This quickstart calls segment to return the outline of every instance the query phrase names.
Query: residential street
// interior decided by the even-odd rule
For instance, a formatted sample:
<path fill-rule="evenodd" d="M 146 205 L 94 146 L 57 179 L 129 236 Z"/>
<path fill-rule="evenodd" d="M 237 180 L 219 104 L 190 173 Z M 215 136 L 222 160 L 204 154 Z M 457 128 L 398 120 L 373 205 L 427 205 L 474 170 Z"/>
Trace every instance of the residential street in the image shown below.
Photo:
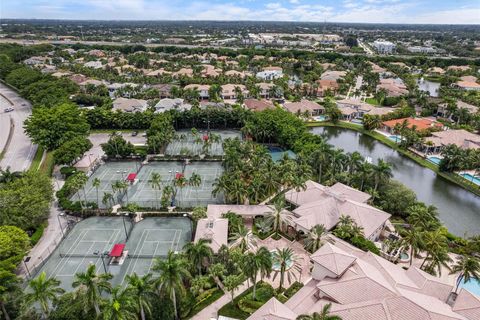
<path fill-rule="evenodd" d="M 0 147 L 2 151 L 10 131 L 10 119 L 12 119 L 14 125 L 12 138 L 3 158 L 0 161 L 0 167 L 4 168 L 9 167 L 13 171 L 20 171 L 27 170 L 30 166 L 38 146 L 33 145 L 30 140 L 26 135 L 23 128 L 23 123 L 31 113 L 31 106 L 29 102 L 22 98 L 15 92 L 0 82 L 0 95 L 4 96 L 0 99 L 1 103 L 0 116 Z M 14 111 L 6 113 L 5 114 L 4 109 L 11 106 L 9 102 L 10 100 L 13 104 Z"/>

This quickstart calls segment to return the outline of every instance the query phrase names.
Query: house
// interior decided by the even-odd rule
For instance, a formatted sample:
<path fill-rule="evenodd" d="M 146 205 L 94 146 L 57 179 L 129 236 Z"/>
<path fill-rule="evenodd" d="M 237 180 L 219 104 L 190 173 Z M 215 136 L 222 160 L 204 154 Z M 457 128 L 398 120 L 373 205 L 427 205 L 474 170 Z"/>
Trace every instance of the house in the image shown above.
<path fill-rule="evenodd" d="M 391 97 L 395 97 L 402 96 L 408 94 L 408 90 L 406 86 L 404 85 L 403 81 L 399 79 L 387 78 L 385 79 L 380 79 L 380 81 L 376 88 L 377 91 L 382 90 L 382 89 L 386 91 L 387 96 Z"/>
<path fill-rule="evenodd" d="M 80 87 L 85 87 L 89 85 L 98 86 L 105 85 L 109 84 L 106 81 L 102 80 L 90 79 L 88 79 L 80 83 L 79 84 Z"/>
<path fill-rule="evenodd" d="M 265 98 L 266 99 L 270 98 L 270 91 L 274 86 L 275 85 L 271 83 L 267 83 L 261 82 L 263 83 L 257 83 L 256 85 L 260 90 L 259 94 L 261 98 Z"/>
<path fill-rule="evenodd" d="M 268 109 L 272 109 L 276 107 L 271 102 L 267 100 L 249 99 L 245 99 L 244 104 L 247 109 L 254 111 L 262 111 Z"/>
<path fill-rule="evenodd" d="M 146 75 L 149 76 L 156 76 L 154 77 L 165 75 L 171 74 L 173 72 L 167 71 L 163 68 L 161 68 L 159 69 L 147 72 Z"/>
<path fill-rule="evenodd" d="M 407 50 L 412 53 L 428 54 L 432 54 L 437 52 L 437 50 L 435 48 L 426 46 L 409 46 L 411 47 L 407 47 Z"/>
<path fill-rule="evenodd" d="M 430 75 L 441 75 L 445 74 L 445 70 L 439 67 L 433 67 L 429 69 L 428 68 L 427 73 Z"/>
<path fill-rule="evenodd" d="M 94 69 L 99 69 L 103 68 L 103 65 L 101 61 L 90 61 L 88 62 L 87 62 L 83 65 L 86 67 Z"/>
<path fill-rule="evenodd" d="M 313 101 L 303 99 L 299 102 L 289 102 L 284 104 L 284 108 L 290 112 L 296 114 L 300 114 L 308 113 L 310 117 L 311 116 L 317 116 L 324 113 L 325 109 L 324 107 L 317 103 Z"/>
<path fill-rule="evenodd" d="M 469 113 L 474 114 L 479 111 L 479 108 L 473 105 L 469 104 L 466 103 L 460 100 L 456 100 L 456 107 L 459 109 L 464 109 L 468 110 Z M 443 104 L 439 104 L 437 110 L 437 114 L 435 114 L 439 117 L 445 117 L 449 116 L 452 117 L 449 114 L 448 108 L 448 104 L 446 103 L 441 103 Z"/>
<path fill-rule="evenodd" d="M 244 96 L 247 95 L 247 90 L 245 86 L 240 84 L 226 84 L 221 86 L 221 95 L 222 99 L 227 100 L 233 100 L 237 98 L 237 88 L 239 88 Z"/>
<path fill-rule="evenodd" d="M 87 76 L 80 74 L 75 74 L 68 76 L 68 80 L 69 79 L 79 85 L 81 83 L 87 80 L 88 78 Z"/>
<path fill-rule="evenodd" d="M 424 142 L 421 147 L 422 151 L 426 153 L 439 153 L 445 146 L 453 144 L 463 149 L 480 149 L 480 135 L 473 133 L 467 131 L 462 129 L 456 130 L 451 129 L 447 131 L 433 132 L 431 136 L 426 138 Z"/>
<path fill-rule="evenodd" d="M 156 84 L 151 86 L 151 87 L 157 89 L 159 92 L 159 97 L 162 99 L 171 97 L 171 92 L 173 85 L 169 84 Z"/>
<path fill-rule="evenodd" d="M 338 107 L 344 116 L 344 120 L 351 120 L 354 118 L 363 118 L 364 114 L 375 115 L 384 115 L 395 111 L 395 108 L 383 107 L 377 107 L 373 105 L 364 102 L 360 100 L 350 99 L 343 99 L 336 102 Z"/>
<path fill-rule="evenodd" d="M 405 120 L 407 123 L 407 128 L 411 129 L 415 128 L 418 131 L 422 131 L 430 129 L 443 130 L 444 126 L 443 124 L 432 119 L 424 118 L 403 118 L 399 119 L 395 119 L 383 122 L 381 130 L 394 134 L 394 129 L 397 124 L 401 125 Z"/>
<path fill-rule="evenodd" d="M 480 90 L 480 84 L 470 81 L 457 81 L 453 86 L 462 90 L 464 90 L 468 91 L 473 90 L 477 91 Z"/>
<path fill-rule="evenodd" d="M 371 64 L 372 70 L 375 73 L 383 74 L 381 73 L 385 73 L 388 71 L 384 68 L 383 68 L 376 64 L 372 62 L 369 62 L 370 66 Z"/>
<path fill-rule="evenodd" d="M 329 92 L 334 95 L 336 94 L 339 88 L 339 85 L 336 80 L 333 80 L 326 79 L 322 80 L 317 80 L 316 82 L 318 86 L 317 93 L 317 97 L 321 97 L 325 96 L 327 92 Z"/>
<path fill-rule="evenodd" d="M 325 70 L 332 69 L 336 67 L 336 64 L 332 63 L 321 63 L 320 66 Z"/>
<path fill-rule="evenodd" d="M 146 100 L 138 99 L 132 99 L 120 97 L 116 99 L 115 99 L 112 104 L 112 108 L 114 111 L 131 112 L 129 113 L 136 112 L 142 112 L 146 111 L 148 104 Z"/>
<path fill-rule="evenodd" d="M 292 211 L 294 215 L 293 226 L 297 231 L 308 233 L 311 228 L 318 224 L 324 225 L 327 230 L 332 230 L 338 223 L 342 215 L 350 216 L 364 231 L 364 236 L 368 239 L 373 241 L 377 240 L 387 221 L 391 216 L 387 213 L 365 203 L 370 199 L 370 195 L 340 183 L 335 184 L 331 187 L 327 187 L 312 181 L 306 181 L 306 189 L 301 191 L 291 190 L 285 194 L 285 199 L 289 202 L 298 207 Z"/>
<path fill-rule="evenodd" d="M 24 64 L 32 66 L 49 63 L 48 62 L 51 60 L 47 57 L 37 56 L 33 56 L 23 61 Z"/>
<path fill-rule="evenodd" d="M 99 58 L 105 57 L 106 55 L 102 50 L 94 49 L 87 52 L 87 54 L 91 56 L 93 56 Z"/>
<path fill-rule="evenodd" d="M 336 81 L 346 76 L 347 72 L 345 71 L 338 71 L 328 70 L 330 71 L 325 71 L 321 76 L 321 80 L 327 80 Z"/>
<path fill-rule="evenodd" d="M 249 73 L 241 71 L 233 70 L 229 70 L 225 72 L 225 76 L 234 77 L 238 77 L 243 79 L 250 75 Z"/>
<path fill-rule="evenodd" d="M 154 106 L 155 110 L 155 113 L 162 113 L 171 110 L 177 110 L 181 111 L 190 110 L 193 106 L 189 104 L 184 102 L 184 99 L 178 98 L 174 99 L 168 98 L 166 98 L 161 100 Z"/>
<path fill-rule="evenodd" d="M 222 74 L 222 69 L 215 68 L 214 66 L 210 65 L 203 65 L 204 69 L 201 72 L 201 76 L 204 77 L 214 78 L 220 76 L 221 72 Z"/>
<path fill-rule="evenodd" d="M 193 75 L 193 69 L 189 68 L 181 68 L 181 69 L 173 73 L 172 74 L 173 77 L 176 78 L 184 76 L 185 77 L 192 77 Z"/>
<path fill-rule="evenodd" d="M 186 86 L 185 85 L 184 90 L 195 90 L 198 92 L 201 99 L 208 99 L 209 97 L 209 93 L 210 85 L 192 84 L 190 84 Z"/>
<path fill-rule="evenodd" d="M 470 66 L 466 65 L 468 66 L 463 65 L 465 66 L 461 66 L 451 65 L 453 66 L 449 66 L 448 65 L 447 70 L 452 71 L 457 71 L 464 72 L 470 70 Z"/>
<path fill-rule="evenodd" d="M 281 78 L 283 75 L 283 69 L 280 67 L 271 66 L 269 67 L 265 67 L 263 71 L 256 73 L 256 77 L 261 79 L 265 81 L 271 81 L 275 79 Z"/>
<path fill-rule="evenodd" d="M 370 252 L 363 251 L 333 236 L 329 236 L 333 243 L 326 242 L 323 246 L 310 256 L 310 262 L 312 266 L 311 279 L 307 280 L 303 287 L 283 304 L 275 298 L 271 299 L 260 308 L 247 318 L 247 320 L 295 320 L 300 315 L 305 314 L 320 313 L 326 304 L 331 304 L 330 314 L 337 316 L 344 320 L 424 320 L 428 319 L 457 320 L 477 320 L 480 313 L 480 298 L 462 288 L 455 301 L 450 302 L 454 285 L 452 280 L 433 276 L 412 265 L 407 271 L 400 266 Z"/>

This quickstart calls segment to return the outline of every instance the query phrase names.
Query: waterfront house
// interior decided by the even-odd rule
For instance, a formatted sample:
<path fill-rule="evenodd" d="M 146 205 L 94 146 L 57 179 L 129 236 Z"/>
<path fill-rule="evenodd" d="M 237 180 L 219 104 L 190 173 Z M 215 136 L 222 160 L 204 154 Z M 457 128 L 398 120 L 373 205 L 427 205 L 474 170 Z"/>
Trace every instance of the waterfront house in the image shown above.
<path fill-rule="evenodd" d="M 434 132 L 433 131 L 431 136 L 426 138 L 424 142 L 420 147 L 421 150 L 426 153 L 439 153 L 445 146 L 453 144 L 463 149 L 480 149 L 480 135 L 473 133 L 467 131 L 462 129 L 456 130 L 451 130 L 446 131 Z"/>
<path fill-rule="evenodd" d="M 347 72 L 345 71 L 338 71 L 328 70 L 321 74 L 321 80 L 329 80 L 336 81 L 346 76 Z"/>
<path fill-rule="evenodd" d="M 210 85 L 192 84 L 190 84 L 186 86 L 185 85 L 184 90 L 195 90 L 199 93 L 200 99 L 204 100 L 209 98 L 209 93 Z"/>
<path fill-rule="evenodd" d="M 395 119 L 383 122 L 381 128 L 382 130 L 392 134 L 394 133 L 394 129 L 397 124 L 402 124 L 406 119 L 407 123 L 407 128 L 411 129 L 415 128 L 415 130 L 420 131 L 424 131 L 430 129 L 435 129 L 436 131 L 443 130 L 445 125 L 432 119 L 424 118 L 402 118 L 400 119 Z"/>
<path fill-rule="evenodd" d="M 456 107 L 459 109 L 464 109 L 468 110 L 469 113 L 474 114 L 478 112 L 479 108 L 473 105 L 464 102 L 460 100 L 456 100 Z M 448 110 L 448 104 L 446 103 L 440 103 L 442 104 L 438 104 L 437 113 L 436 115 L 439 117 L 452 117 Z"/>
<path fill-rule="evenodd" d="M 284 104 L 284 108 L 290 112 L 296 114 L 303 114 L 308 113 L 310 117 L 311 116 L 317 116 L 324 113 L 325 109 L 324 107 L 317 103 L 313 101 L 303 99 L 299 102 L 288 102 Z"/>
<path fill-rule="evenodd" d="M 267 109 L 271 109 L 275 108 L 274 104 L 267 100 L 249 99 L 245 99 L 244 104 L 247 109 L 254 111 L 262 111 Z"/>
<path fill-rule="evenodd" d="M 262 72 L 257 72 L 256 77 L 265 81 L 271 81 L 275 79 L 281 78 L 283 75 L 283 70 L 281 67 L 271 66 L 269 67 L 265 67 Z"/>
<path fill-rule="evenodd" d="M 175 109 L 180 111 L 184 111 L 192 109 L 192 105 L 185 103 L 184 99 L 178 98 L 174 99 L 168 98 L 166 98 L 161 100 L 154 106 L 155 110 L 155 113 L 161 113 L 166 112 L 166 111 Z"/>

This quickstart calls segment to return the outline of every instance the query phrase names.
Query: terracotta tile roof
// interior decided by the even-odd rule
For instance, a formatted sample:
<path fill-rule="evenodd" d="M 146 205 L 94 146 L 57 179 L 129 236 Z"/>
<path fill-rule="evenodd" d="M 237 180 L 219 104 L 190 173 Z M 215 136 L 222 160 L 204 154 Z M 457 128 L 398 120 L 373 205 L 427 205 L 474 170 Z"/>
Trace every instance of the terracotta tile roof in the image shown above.
<path fill-rule="evenodd" d="M 452 310 L 462 315 L 470 320 L 476 320 L 480 319 L 480 297 L 477 296 L 462 288 L 459 293 L 453 306 Z"/>
<path fill-rule="evenodd" d="M 228 241 L 228 219 L 219 218 L 215 219 L 209 218 L 204 219 L 200 219 L 197 224 L 194 242 L 198 242 L 201 239 L 205 239 L 209 241 L 210 246 L 214 252 L 218 252 L 218 249 L 223 245 L 227 245 Z"/>
<path fill-rule="evenodd" d="M 246 99 L 244 102 L 245 105 L 248 109 L 256 111 L 262 111 L 268 109 L 272 109 L 276 107 L 269 101 L 254 99 Z"/>
<path fill-rule="evenodd" d="M 407 125 L 410 129 L 414 126 L 416 126 L 417 130 L 425 130 L 432 127 L 443 128 L 443 124 L 438 122 L 434 121 L 424 118 L 403 118 L 401 119 L 395 119 L 383 122 L 383 125 L 390 128 L 394 128 L 396 124 L 402 124 L 404 120 L 407 120 L 408 125 Z"/>
<path fill-rule="evenodd" d="M 294 113 L 299 112 L 297 111 L 303 112 L 307 111 L 312 112 L 316 110 L 324 110 L 324 107 L 317 103 L 313 101 L 303 99 L 299 102 L 294 102 L 286 103 L 284 104 L 284 108 L 288 110 L 289 112 Z"/>
<path fill-rule="evenodd" d="M 246 320 L 293 320 L 297 318 L 297 314 L 296 314 L 291 310 L 279 301 L 274 297 L 273 297 L 268 301 Z"/>
<path fill-rule="evenodd" d="M 347 253 L 341 249 L 329 243 L 325 243 L 323 246 L 310 256 L 311 260 L 329 270 L 337 276 L 341 275 L 355 262 L 357 258 Z"/>
<path fill-rule="evenodd" d="M 459 87 L 462 88 L 471 88 L 480 89 L 480 84 L 476 83 L 477 82 L 465 81 L 459 81 L 455 84 Z"/>

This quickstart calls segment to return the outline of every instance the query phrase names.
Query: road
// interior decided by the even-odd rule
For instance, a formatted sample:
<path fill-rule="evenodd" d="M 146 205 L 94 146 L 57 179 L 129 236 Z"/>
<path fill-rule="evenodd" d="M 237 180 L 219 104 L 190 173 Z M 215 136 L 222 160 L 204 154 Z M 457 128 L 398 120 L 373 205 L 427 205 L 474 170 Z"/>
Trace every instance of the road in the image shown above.
<path fill-rule="evenodd" d="M 29 102 L 21 97 L 13 90 L 1 83 L 0 84 L 0 93 L 3 97 L 1 98 L 0 121 L 0 147 L 2 151 L 11 130 L 9 123 L 13 120 L 13 132 L 11 140 L 2 159 L 0 161 L 0 167 L 4 168 L 9 167 L 13 171 L 23 171 L 29 169 L 37 148 L 37 146 L 33 145 L 25 133 L 23 127 L 23 123 L 31 113 L 31 106 Z M 10 107 L 9 100 L 13 105 L 14 111 L 7 113 L 4 112 L 5 107 Z"/>

